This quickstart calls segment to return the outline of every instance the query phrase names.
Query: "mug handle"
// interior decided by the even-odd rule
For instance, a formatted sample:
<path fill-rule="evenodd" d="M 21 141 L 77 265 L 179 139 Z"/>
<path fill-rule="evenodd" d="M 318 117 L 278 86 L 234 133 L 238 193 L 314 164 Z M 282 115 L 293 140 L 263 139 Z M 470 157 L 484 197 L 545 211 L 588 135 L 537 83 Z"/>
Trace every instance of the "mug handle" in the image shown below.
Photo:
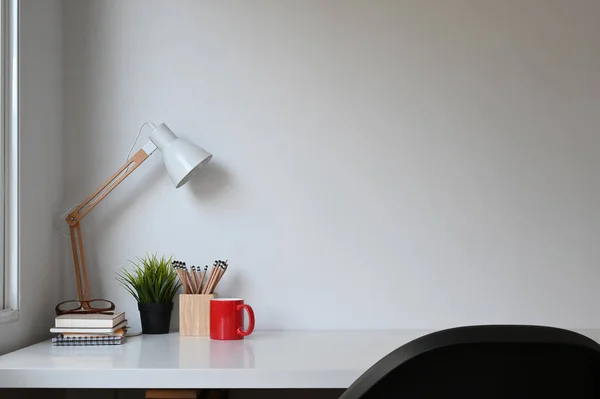
<path fill-rule="evenodd" d="M 247 304 L 241 304 L 236 307 L 237 311 L 241 311 L 239 310 L 244 309 L 246 310 L 248 314 L 249 322 L 248 328 L 244 331 L 240 328 L 238 328 L 237 333 L 241 336 L 245 336 L 249 335 L 253 332 L 255 324 L 254 312 L 251 306 Z"/>

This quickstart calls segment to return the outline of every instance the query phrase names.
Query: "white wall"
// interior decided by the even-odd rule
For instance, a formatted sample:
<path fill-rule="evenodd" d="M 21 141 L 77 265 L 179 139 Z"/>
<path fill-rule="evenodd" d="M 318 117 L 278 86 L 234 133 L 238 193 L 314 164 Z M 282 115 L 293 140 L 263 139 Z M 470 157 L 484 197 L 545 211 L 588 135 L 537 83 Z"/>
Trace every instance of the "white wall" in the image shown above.
<path fill-rule="evenodd" d="M 214 160 L 198 180 L 175 191 L 156 155 L 86 218 L 83 225 L 95 295 L 110 298 L 129 313 L 132 326 L 140 325 L 134 300 L 114 282 L 114 273 L 136 256 L 155 250 L 200 265 L 228 257 L 231 267 L 220 288 L 221 294 L 242 296 L 255 307 L 259 329 L 437 328 L 460 324 L 498 322 L 539 323 L 570 327 L 600 327 L 600 205 L 600 131 L 600 53 L 598 49 L 600 3 L 592 1 L 333 1 L 250 1 L 66 0 L 65 17 L 66 195 L 71 204 L 81 200 L 121 165 L 139 126 L 146 120 L 167 122 L 175 131 L 214 152 Z"/>
<path fill-rule="evenodd" d="M 62 2 L 58 0 L 22 0 L 21 5 L 21 94 L 20 107 L 21 117 L 21 244 L 22 248 L 21 263 L 21 305 L 19 321 L 7 324 L 0 324 L 0 353 L 4 353 L 49 337 L 49 329 L 53 324 L 53 308 L 60 297 L 60 239 L 53 226 L 55 214 L 61 213 L 63 188 L 62 167 L 62 82 Z"/>

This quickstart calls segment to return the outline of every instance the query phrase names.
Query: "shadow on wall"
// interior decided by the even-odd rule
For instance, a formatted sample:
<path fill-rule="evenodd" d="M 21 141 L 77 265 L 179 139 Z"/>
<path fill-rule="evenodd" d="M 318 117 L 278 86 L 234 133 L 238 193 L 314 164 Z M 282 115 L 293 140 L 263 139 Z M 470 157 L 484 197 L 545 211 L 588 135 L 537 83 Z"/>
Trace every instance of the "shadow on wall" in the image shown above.
<path fill-rule="evenodd" d="M 212 203 L 219 199 L 222 194 L 227 192 L 232 185 L 230 175 L 224 165 L 213 159 L 200 171 L 188 183 L 195 197 L 204 203 Z"/>
<path fill-rule="evenodd" d="M 217 162 L 211 161 L 186 184 L 182 188 L 186 186 L 190 188 L 195 197 L 206 203 L 216 202 L 225 191 L 227 187 L 231 186 L 231 180 L 225 168 Z M 107 216 L 95 222 L 97 231 L 104 231 L 109 225 L 113 224 L 125 214 L 129 208 L 135 205 L 135 197 L 142 195 L 146 192 L 151 192 L 153 186 L 157 184 L 162 175 L 167 173 L 162 162 L 154 167 L 148 173 L 144 173 L 144 175 L 132 190 L 127 195 L 121 196 L 119 200 L 111 204 L 111 212 L 107 213 Z M 123 184 L 127 184 L 126 180 Z"/>

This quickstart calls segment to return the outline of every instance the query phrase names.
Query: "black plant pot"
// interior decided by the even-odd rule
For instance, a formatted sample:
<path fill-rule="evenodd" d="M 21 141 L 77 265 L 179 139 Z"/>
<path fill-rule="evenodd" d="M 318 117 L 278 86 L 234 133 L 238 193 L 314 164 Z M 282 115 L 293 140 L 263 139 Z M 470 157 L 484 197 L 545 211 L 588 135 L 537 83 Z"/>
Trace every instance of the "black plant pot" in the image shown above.
<path fill-rule="evenodd" d="M 167 303 L 138 303 L 138 307 L 140 314 L 142 329 L 142 334 L 165 334 L 169 332 L 170 323 L 173 306 L 173 302 L 169 302 Z"/>

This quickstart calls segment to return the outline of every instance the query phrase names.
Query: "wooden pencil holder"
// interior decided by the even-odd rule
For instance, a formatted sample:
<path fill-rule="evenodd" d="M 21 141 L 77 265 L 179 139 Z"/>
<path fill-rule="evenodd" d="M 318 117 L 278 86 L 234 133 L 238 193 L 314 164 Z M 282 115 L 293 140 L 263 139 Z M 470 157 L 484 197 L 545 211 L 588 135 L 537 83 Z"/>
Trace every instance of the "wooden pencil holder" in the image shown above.
<path fill-rule="evenodd" d="M 210 300 L 216 295 L 212 294 L 180 294 L 179 299 L 179 323 L 180 335 L 189 336 L 210 336 Z"/>

